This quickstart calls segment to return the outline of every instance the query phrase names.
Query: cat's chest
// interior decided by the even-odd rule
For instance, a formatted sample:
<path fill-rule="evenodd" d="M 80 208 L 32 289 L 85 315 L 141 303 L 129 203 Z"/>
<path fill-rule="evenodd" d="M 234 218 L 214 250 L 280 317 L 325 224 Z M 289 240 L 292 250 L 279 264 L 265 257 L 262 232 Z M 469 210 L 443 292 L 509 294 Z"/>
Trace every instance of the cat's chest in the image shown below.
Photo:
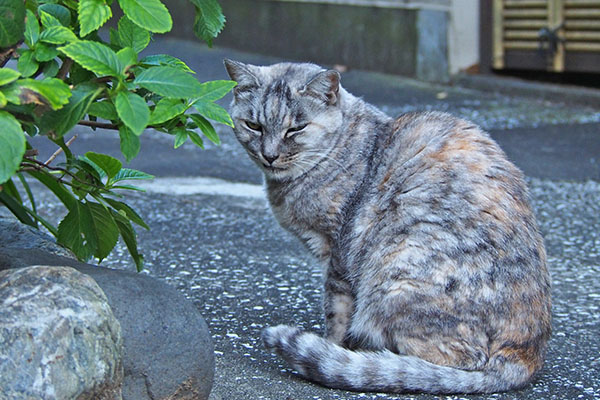
<path fill-rule="evenodd" d="M 336 234 L 340 226 L 344 207 L 348 200 L 348 192 L 332 185 L 333 186 L 309 187 L 298 186 L 284 192 L 269 191 L 269 199 L 274 213 L 281 225 L 295 233 L 300 234 L 307 229 L 328 236 L 332 236 Z"/>

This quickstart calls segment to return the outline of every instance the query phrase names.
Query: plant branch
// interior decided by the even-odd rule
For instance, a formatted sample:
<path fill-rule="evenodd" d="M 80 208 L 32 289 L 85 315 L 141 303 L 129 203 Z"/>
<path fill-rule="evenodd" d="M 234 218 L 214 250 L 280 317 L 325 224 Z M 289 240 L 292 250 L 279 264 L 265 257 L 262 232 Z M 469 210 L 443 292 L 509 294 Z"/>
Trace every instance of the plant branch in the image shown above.
<path fill-rule="evenodd" d="M 10 59 L 16 51 L 16 50 L 23 41 L 24 40 L 20 40 L 20 41 L 13 45 L 5 49 L 0 49 L 0 68 L 4 66 Z"/>
<path fill-rule="evenodd" d="M 73 63 L 72 59 L 67 57 L 63 62 L 56 76 L 56 78 L 63 80 L 64 80 L 67 74 L 68 74 Z"/>
<path fill-rule="evenodd" d="M 61 153 L 63 152 L 63 148 L 61 147 L 59 147 L 49 158 L 44 164 L 47 166 Z M 73 137 L 68 140 L 65 144 L 67 147 L 71 145 L 73 141 L 77 138 L 78 135 L 76 133 Z"/>
<path fill-rule="evenodd" d="M 98 128 L 108 129 L 119 130 L 118 125 L 110 123 L 104 123 L 95 121 L 81 120 L 77 124 L 81 125 Z"/>
<path fill-rule="evenodd" d="M 22 171 L 26 171 L 31 169 L 40 171 L 44 169 L 47 169 L 51 171 L 57 171 L 70 176 L 74 180 L 75 180 L 84 185 L 92 187 L 98 189 L 103 190 L 107 190 L 107 188 L 103 186 L 99 186 L 81 179 L 73 173 L 67 169 L 59 167 L 53 167 L 33 158 L 25 157 L 23 159 L 31 163 L 30 166 L 25 166 L 21 168 Z M 78 187 L 70 182 L 65 181 L 59 177 L 57 180 L 66 185 L 73 187 Z"/>
<path fill-rule="evenodd" d="M 53 167 L 33 158 L 25 156 L 24 155 L 23 159 L 33 164 L 32 167 L 39 170 L 45 168 L 52 171 L 59 171 L 67 174 L 74 178 L 76 178 L 73 173 L 72 173 L 68 170 L 64 168 L 58 167 Z"/>

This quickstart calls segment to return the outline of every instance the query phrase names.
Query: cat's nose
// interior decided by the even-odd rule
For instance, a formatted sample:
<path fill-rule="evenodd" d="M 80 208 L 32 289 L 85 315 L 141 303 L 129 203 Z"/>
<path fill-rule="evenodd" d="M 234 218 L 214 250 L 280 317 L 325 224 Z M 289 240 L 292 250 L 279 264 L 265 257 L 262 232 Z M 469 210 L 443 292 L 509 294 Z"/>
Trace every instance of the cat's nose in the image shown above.
<path fill-rule="evenodd" d="M 270 165 L 272 165 L 274 161 L 278 158 L 279 158 L 279 154 L 271 155 L 273 154 L 266 154 L 262 153 L 262 155 L 265 160 Z"/>

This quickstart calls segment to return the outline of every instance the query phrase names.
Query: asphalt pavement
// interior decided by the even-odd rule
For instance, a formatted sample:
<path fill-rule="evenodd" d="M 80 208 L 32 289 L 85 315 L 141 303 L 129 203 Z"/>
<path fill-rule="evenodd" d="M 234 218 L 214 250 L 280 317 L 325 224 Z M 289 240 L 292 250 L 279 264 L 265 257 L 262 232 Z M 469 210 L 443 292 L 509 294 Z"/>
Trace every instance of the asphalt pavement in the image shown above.
<path fill-rule="evenodd" d="M 142 136 L 142 153 L 129 165 L 155 175 L 156 179 L 146 185 L 148 193 L 128 195 L 128 200 L 151 226 L 151 231 L 139 231 L 140 248 L 147 260 L 145 272 L 172 285 L 193 301 L 206 319 L 216 344 L 216 374 L 211 400 L 400 399 L 437 399 L 427 394 L 399 395 L 348 392 L 323 388 L 298 378 L 281 360 L 267 353 L 260 343 L 260 330 L 267 326 L 284 322 L 322 333 L 320 269 L 296 239 L 280 228 L 270 212 L 261 187 L 261 176 L 227 127 L 219 127 L 222 146 L 208 145 L 204 151 L 189 143 L 174 151 L 173 137 L 148 130 Z M 519 391 L 494 395 L 450 396 L 446 399 L 600 399 L 600 192 L 600 106 L 577 101 L 578 88 L 568 88 L 565 96 L 546 96 L 544 90 L 561 92 L 560 86 L 523 84 L 524 90 L 515 90 L 515 95 L 476 83 L 479 77 L 468 84 L 436 85 L 390 75 L 351 70 L 342 75 L 342 83 L 349 91 L 382 108 L 391 115 L 418 110 L 442 110 L 467 118 L 489 130 L 508 155 L 526 174 L 540 227 L 545 238 L 553 284 L 553 332 L 546 363 L 536 382 Z M 148 52 L 173 54 L 188 63 L 201 81 L 227 78 L 222 65 L 223 57 L 265 65 L 280 60 L 221 48 L 209 49 L 198 43 L 167 39 L 153 41 Z M 111 131 L 78 129 L 73 151 L 93 150 L 119 155 L 118 135 Z M 135 270 L 121 243 L 103 265 L 115 268 Z M 40 212 L 55 220 L 62 211 L 58 200 L 41 193 Z M 43 156 L 52 152 L 43 141 L 37 141 Z M 496 84 L 502 86 L 502 78 L 493 78 Z"/>

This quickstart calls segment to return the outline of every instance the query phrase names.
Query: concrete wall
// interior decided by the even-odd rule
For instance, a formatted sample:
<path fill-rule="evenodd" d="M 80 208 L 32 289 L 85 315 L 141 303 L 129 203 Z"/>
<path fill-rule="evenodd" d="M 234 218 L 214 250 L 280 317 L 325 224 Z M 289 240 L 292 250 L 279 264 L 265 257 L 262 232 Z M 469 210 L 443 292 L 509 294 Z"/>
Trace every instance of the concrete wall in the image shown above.
<path fill-rule="evenodd" d="M 227 27 L 215 41 L 215 45 L 282 57 L 298 61 L 310 61 L 327 65 L 340 64 L 352 68 L 372 70 L 409 76 L 430 81 L 447 81 L 450 74 L 465 68 L 476 62 L 478 0 L 219 0 L 227 19 Z M 183 37 L 193 38 L 193 8 L 187 0 L 165 0 L 174 18 L 174 34 Z"/>
<path fill-rule="evenodd" d="M 448 56 L 449 70 L 450 74 L 455 74 L 472 66 L 479 63 L 480 58 L 479 51 L 479 31 L 480 27 L 479 6 L 479 0 L 453 0 L 450 11 L 450 22 L 448 32 Z"/>
<path fill-rule="evenodd" d="M 224 11 L 228 16 L 229 26 L 218 39 L 216 43 L 266 54 L 272 54 L 296 60 L 309 61 L 325 64 L 341 64 L 356 68 L 396 73 L 406 75 L 414 75 L 416 71 L 415 61 L 417 45 L 416 12 L 412 10 L 315 3 L 248 0 L 221 0 Z"/>

